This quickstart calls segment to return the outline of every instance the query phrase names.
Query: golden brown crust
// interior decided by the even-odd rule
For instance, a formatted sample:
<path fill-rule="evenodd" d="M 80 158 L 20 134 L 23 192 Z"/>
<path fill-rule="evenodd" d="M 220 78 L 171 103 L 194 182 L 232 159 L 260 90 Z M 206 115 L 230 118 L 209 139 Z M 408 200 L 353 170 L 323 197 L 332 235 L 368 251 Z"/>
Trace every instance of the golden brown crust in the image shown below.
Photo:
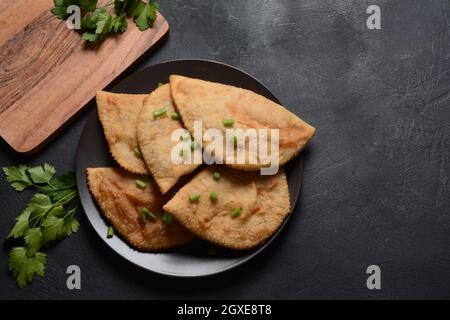
<path fill-rule="evenodd" d="M 232 86 L 175 75 L 171 75 L 170 82 L 172 97 L 187 129 L 192 133 L 194 121 L 202 119 L 203 130 L 216 128 L 224 132 L 225 128 L 223 124 L 223 119 L 235 119 L 234 129 L 279 129 L 279 164 L 283 165 L 297 155 L 305 146 L 315 133 L 315 128 L 305 122 L 282 106 L 254 92 Z M 245 170 L 257 170 L 264 166 L 255 152 L 257 163 L 252 165 L 248 160 L 243 164 L 229 164 L 233 168 Z M 247 144 L 245 151 L 249 160 L 249 149 Z"/>
<path fill-rule="evenodd" d="M 171 98 L 169 85 L 167 84 L 160 87 L 150 94 L 150 95 L 145 101 L 137 122 L 137 134 L 139 145 L 148 168 L 163 194 L 170 190 L 177 182 L 181 176 L 189 174 L 199 166 L 195 164 L 177 164 L 172 161 L 171 154 L 173 147 L 180 141 L 171 141 L 172 132 L 178 129 L 184 129 L 180 120 L 175 120 L 171 118 L 171 113 L 175 111 Z M 166 109 L 166 114 L 160 117 L 154 117 L 153 112 L 162 108 Z M 188 148 L 187 152 L 192 152 Z"/>
<path fill-rule="evenodd" d="M 143 177 L 127 172 L 119 168 L 87 168 L 87 175 L 88 185 L 91 192 L 99 206 L 104 216 L 113 226 L 116 232 L 132 246 L 143 251 L 158 251 L 168 249 L 179 246 L 188 242 L 194 238 L 193 234 L 188 231 L 175 221 L 171 224 L 162 221 L 161 216 L 163 203 L 168 199 L 161 195 L 153 179 L 149 178 L 146 181 L 146 188 L 143 190 L 136 187 L 136 180 Z M 158 216 L 156 221 L 148 219 L 144 226 L 140 220 L 139 212 L 142 207 L 146 208 L 151 212 Z"/>
<path fill-rule="evenodd" d="M 260 244 L 270 237 L 281 225 L 290 212 L 290 200 L 286 177 L 283 169 L 275 176 L 261 176 L 256 172 L 240 171 L 221 166 L 213 166 L 206 168 L 199 173 L 174 196 L 163 208 L 175 216 L 180 223 L 195 234 L 204 239 L 223 246 L 234 249 L 247 249 L 252 248 Z M 235 218 L 230 217 L 230 211 L 239 207 L 243 208 L 241 215 Z M 199 202 L 190 203 L 189 196 L 197 192 L 201 195 Z M 215 191 L 219 194 L 217 201 L 212 201 L 209 196 L 211 191 Z M 213 180 L 213 171 L 220 171 L 221 177 L 219 181 Z"/>
<path fill-rule="evenodd" d="M 149 95 L 119 94 L 99 91 L 96 97 L 99 118 L 102 124 L 111 155 L 117 162 L 120 166 L 130 172 L 140 174 L 147 174 L 148 172 L 146 165 L 143 159 L 136 156 L 134 150 L 138 146 L 136 128 L 137 117 L 143 105 L 143 101 Z"/>

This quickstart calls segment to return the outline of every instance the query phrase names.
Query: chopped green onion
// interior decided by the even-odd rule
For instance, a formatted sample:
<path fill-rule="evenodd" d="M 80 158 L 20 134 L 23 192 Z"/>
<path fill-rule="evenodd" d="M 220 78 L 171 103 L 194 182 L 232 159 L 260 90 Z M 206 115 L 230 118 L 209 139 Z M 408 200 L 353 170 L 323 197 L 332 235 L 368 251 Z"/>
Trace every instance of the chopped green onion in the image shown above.
<path fill-rule="evenodd" d="M 217 192 L 214 191 L 210 193 L 210 198 L 212 201 L 216 201 L 218 198 L 218 196 Z"/>
<path fill-rule="evenodd" d="M 201 195 L 198 193 L 193 193 L 189 198 L 189 199 L 191 203 L 193 202 L 197 202 L 200 198 Z"/>
<path fill-rule="evenodd" d="M 149 211 L 145 208 L 143 208 L 142 210 L 141 208 L 140 215 L 140 220 L 142 224 L 145 224 L 147 220 L 146 212 L 147 212 Z"/>
<path fill-rule="evenodd" d="M 145 216 L 145 218 L 148 219 L 156 220 L 157 218 L 157 216 L 153 213 L 149 211 L 146 207 L 144 207 L 140 210 L 140 214 L 146 215 Z"/>
<path fill-rule="evenodd" d="M 139 147 L 135 147 L 134 149 L 134 153 L 136 157 L 141 159 L 142 157 L 142 153 Z"/>
<path fill-rule="evenodd" d="M 179 152 L 179 156 L 182 157 L 184 157 L 184 149 L 181 149 Z"/>
<path fill-rule="evenodd" d="M 198 148 L 199 144 L 198 142 L 194 140 L 194 141 L 191 142 L 191 150 L 194 150 Z"/>
<path fill-rule="evenodd" d="M 184 133 L 186 134 L 180 135 L 179 140 L 182 141 L 186 141 L 190 139 L 190 134 L 188 133 Z"/>
<path fill-rule="evenodd" d="M 160 82 L 157 84 L 157 88 L 161 88 L 159 87 L 163 86 L 163 83 Z"/>
<path fill-rule="evenodd" d="M 237 217 L 241 214 L 242 210 L 242 208 L 240 207 L 236 208 L 235 208 L 230 211 L 230 215 L 232 218 L 236 218 Z"/>
<path fill-rule="evenodd" d="M 147 218 L 151 219 L 152 220 L 157 220 L 157 216 L 153 213 L 152 212 L 148 212 L 148 214 L 146 214 Z"/>
<path fill-rule="evenodd" d="M 141 189 L 145 189 L 146 187 L 146 183 L 143 181 L 138 179 L 137 181 L 136 179 L 136 186 Z"/>
<path fill-rule="evenodd" d="M 170 213 L 164 212 L 162 216 L 162 220 L 167 223 L 169 224 L 173 223 L 173 219 L 172 215 L 168 214 Z"/>
<path fill-rule="evenodd" d="M 219 172 L 217 171 L 216 170 L 213 174 L 213 179 L 217 181 L 219 180 L 221 176 Z"/>
<path fill-rule="evenodd" d="M 176 120 L 180 120 L 180 116 L 177 112 L 173 111 L 172 113 L 171 111 L 171 119 Z"/>
<path fill-rule="evenodd" d="M 112 238 L 114 234 L 114 230 L 112 226 L 109 226 L 107 230 L 107 238 Z"/>
<path fill-rule="evenodd" d="M 233 138 L 233 142 L 234 146 L 237 146 L 238 141 L 237 136 L 234 135 Z"/>
<path fill-rule="evenodd" d="M 147 219 L 156 220 L 157 220 L 157 216 L 153 213 L 148 210 L 148 209 L 144 207 L 140 211 L 140 218 L 144 225 L 147 220 Z"/>
<path fill-rule="evenodd" d="M 234 124 L 234 119 L 226 119 L 224 120 L 223 121 L 223 125 L 227 127 L 232 127 Z"/>
<path fill-rule="evenodd" d="M 153 114 L 155 118 L 165 115 L 167 112 L 168 111 L 164 108 L 160 108 L 162 109 L 159 109 L 153 112 Z"/>

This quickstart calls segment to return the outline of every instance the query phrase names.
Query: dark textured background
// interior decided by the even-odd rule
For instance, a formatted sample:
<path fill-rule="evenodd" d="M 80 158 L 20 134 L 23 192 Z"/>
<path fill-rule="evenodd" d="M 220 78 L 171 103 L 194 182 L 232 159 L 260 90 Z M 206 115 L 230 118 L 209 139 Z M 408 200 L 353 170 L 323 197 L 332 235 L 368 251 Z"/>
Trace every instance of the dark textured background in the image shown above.
<path fill-rule="evenodd" d="M 7 270 L 8 243 L 0 249 L 0 298 L 282 298 L 450 298 L 450 59 L 450 5 L 448 0 L 436 1 L 413 0 L 333 1 L 304 0 L 240 1 L 160 0 L 161 10 L 171 25 L 171 37 L 136 68 L 174 59 L 201 58 L 222 61 L 245 70 L 266 84 L 282 102 L 319 129 L 305 155 L 304 186 L 300 201 L 288 226 L 266 252 L 241 268 L 217 277 L 199 280 L 181 280 L 162 277 L 140 270 L 115 255 L 98 237 L 80 211 L 81 228 L 78 233 L 50 249 L 45 279 L 37 278 L 27 288 L 19 290 Z M 85 111 L 56 138 L 36 155 L 21 157 L 0 141 L 0 167 L 23 162 L 33 164 L 48 162 L 55 165 L 60 173 L 74 169 L 77 143 L 86 118 Z M 23 209 L 31 193 L 14 193 L 2 177 L 0 183 L 0 238 L 6 236 L 17 214 Z M 65 269 L 70 264 L 78 264 L 82 270 L 82 291 L 67 291 Z M 365 287 L 367 265 L 378 264 L 382 270 L 382 291 L 370 291 Z M 371 31 L 366 28 L 366 9 L 369 4 L 379 4 L 382 10 L 382 30 Z"/>

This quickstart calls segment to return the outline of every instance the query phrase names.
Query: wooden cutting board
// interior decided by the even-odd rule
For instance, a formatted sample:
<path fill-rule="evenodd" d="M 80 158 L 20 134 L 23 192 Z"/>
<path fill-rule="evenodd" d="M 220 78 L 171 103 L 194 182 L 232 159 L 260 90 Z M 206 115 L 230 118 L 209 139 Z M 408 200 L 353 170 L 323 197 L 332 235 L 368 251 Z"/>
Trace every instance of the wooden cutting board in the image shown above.
<path fill-rule="evenodd" d="M 143 32 L 139 31 L 133 22 L 129 21 L 127 31 L 115 37 L 109 37 L 98 47 L 87 46 L 78 33 L 67 28 L 65 22 L 58 19 L 49 12 L 53 5 L 53 0 L 0 0 L 0 135 L 12 148 L 21 153 L 28 153 L 35 150 L 48 139 L 94 97 L 97 91 L 103 89 L 146 52 L 168 32 L 169 26 L 163 16 L 159 15 L 152 29 Z"/>

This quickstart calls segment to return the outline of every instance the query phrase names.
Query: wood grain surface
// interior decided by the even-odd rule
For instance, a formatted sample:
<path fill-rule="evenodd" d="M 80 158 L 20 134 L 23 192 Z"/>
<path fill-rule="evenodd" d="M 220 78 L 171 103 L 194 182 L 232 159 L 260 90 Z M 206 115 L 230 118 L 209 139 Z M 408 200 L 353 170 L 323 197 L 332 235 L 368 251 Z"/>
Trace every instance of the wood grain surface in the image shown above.
<path fill-rule="evenodd" d="M 168 32 L 168 22 L 159 13 L 153 28 L 141 33 L 130 20 L 127 32 L 117 36 L 108 38 L 99 46 L 95 47 L 84 42 L 78 33 L 68 29 L 63 21 L 56 19 L 50 12 L 52 0 L 0 0 L 0 136 L 15 150 L 22 153 L 31 152 L 48 139 L 65 123 L 93 98 L 98 90 L 103 89 L 140 57 Z"/>

